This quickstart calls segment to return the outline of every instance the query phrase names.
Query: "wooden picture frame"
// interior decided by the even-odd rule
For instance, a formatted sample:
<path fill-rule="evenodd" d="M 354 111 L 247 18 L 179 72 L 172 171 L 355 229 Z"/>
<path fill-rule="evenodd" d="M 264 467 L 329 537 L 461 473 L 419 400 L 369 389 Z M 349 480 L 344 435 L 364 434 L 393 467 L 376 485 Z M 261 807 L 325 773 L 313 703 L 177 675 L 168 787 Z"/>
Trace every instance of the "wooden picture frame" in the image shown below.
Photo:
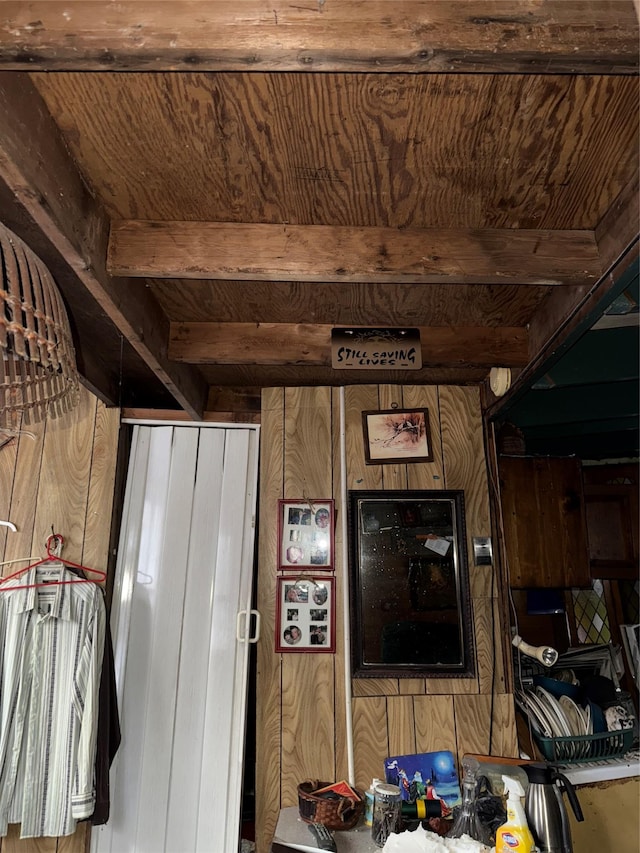
<path fill-rule="evenodd" d="M 334 499 L 319 499 L 315 500 L 299 499 L 295 500 L 283 499 L 278 501 L 278 569 L 286 571 L 331 571 L 334 563 Z"/>
<path fill-rule="evenodd" d="M 298 578 L 279 576 L 277 580 L 276 637 L 276 651 L 286 653 L 296 652 L 319 653 L 335 653 L 335 580 L 333 576 L 317 578 L 308 577 Z"/>
<path fill-rule="evenodd" d="M 429 420 L 429 411 L 425 408 L 409 408 L 405 409 L 372 410 L 362 412 L 365 458 L 366 464 L 397 464 L 421 462 L 430 462 L 434 460 Z"/>

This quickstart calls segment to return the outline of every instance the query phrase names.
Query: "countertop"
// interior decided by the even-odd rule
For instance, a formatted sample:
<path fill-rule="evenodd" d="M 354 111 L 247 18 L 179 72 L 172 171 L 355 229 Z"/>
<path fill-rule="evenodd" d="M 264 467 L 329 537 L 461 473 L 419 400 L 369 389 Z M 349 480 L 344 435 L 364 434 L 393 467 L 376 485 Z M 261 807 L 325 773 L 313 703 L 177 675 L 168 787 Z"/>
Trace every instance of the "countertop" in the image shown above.
<path fill-rule="evenodd" d="M 300 820 L 298 806 L 281 809 L 273 840 L 297 851 L 305 851 L 305 853 L 318 853 L 319 849 L 306 823 Z M 352 830 L 336 832 L 335 836 L 338 853 L 380 853 L 380 848 L 376 846 L 371 837 L 371 829 L 361 820 Z"/>
<path fill-rule="evenodd" d="M 567 765 L 558 769 L 575 785 L 581 785 L 640 776 L 640 752 L 636 750 L 622 756 L 605 762 Z"/>

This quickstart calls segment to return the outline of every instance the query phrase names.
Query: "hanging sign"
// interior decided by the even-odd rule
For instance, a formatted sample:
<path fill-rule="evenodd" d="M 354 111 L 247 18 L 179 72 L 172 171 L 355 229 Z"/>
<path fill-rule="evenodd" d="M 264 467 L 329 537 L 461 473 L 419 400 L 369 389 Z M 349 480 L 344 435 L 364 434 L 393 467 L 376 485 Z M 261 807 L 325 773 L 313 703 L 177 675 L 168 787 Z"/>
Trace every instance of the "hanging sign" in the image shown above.
<path fill-rule="evenodd" d="M 333 328 L 331 334 L 332 364 L 333 369 L 347 369 L 370 370 L 380 369 L 413 370 L 422 368 L 422 361 L 419 329 L 415 328 Z"/>

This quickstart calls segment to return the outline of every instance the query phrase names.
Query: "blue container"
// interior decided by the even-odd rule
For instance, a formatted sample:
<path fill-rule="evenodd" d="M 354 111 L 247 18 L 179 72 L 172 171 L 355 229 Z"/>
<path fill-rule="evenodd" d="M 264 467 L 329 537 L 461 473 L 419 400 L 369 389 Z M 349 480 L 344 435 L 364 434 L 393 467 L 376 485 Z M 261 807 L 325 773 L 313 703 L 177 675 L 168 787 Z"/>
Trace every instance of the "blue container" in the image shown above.
<path fill-rule="evenodd" d="M 576 701 L 580 702 L 582 694 L 579 686 L 545 676 L 534 675 L 532 679 L 534 685 L 541 687 L 556 698 L 565 695 Z"/>

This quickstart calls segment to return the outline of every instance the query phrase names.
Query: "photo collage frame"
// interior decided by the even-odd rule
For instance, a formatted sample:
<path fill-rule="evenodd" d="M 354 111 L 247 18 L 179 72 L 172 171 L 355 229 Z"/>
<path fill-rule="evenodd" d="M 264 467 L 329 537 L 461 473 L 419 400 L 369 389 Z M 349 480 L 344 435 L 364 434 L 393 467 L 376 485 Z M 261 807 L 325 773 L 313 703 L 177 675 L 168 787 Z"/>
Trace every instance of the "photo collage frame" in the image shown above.
<path fill-rule="evenodd" d="M 311 578 L 296 578 L 280 576 L 278 582 L 276 652 L 305 652 L 328 653 L 335 652 L 335 617 L 334 594 L 335 582 L 333 577 Z"/>
<path fill-rule="evenodd" d="M 279 500 L 279 566 L 281 570 L 299 571 L 308 570 L 315 571 L 324 570 L 329 571 L 333 570 L 334 554 L 334 500 L 303 501 Z"/>
<path fill-rule="evenodd" d="M 335 653 L 334 552 L 334 534 L 335 524 L 333 499 L 319 499 L 283 499 L 278 501 L 278 569 L 280 573 L 277 582 L 276 652 L 302 652 Z"/>

